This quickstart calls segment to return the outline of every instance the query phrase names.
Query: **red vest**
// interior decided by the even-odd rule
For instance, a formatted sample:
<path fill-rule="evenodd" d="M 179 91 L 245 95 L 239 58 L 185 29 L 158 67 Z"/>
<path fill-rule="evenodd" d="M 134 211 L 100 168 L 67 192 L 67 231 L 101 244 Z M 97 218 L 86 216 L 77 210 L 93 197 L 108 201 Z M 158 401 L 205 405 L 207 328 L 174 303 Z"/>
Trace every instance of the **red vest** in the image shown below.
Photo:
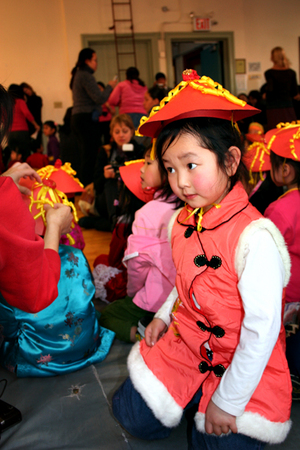
<path fill-rule="evenodd" d="M 176 285 L 179 297 L 173 312 L 173 320 L 167 332 L 152 349 L 142 341 L 140 345 L 140 352 L 147 367 L 159 382 L 166 386 L 166 398 L 164 403 L 168 406 L 168 394 L 182 410 L 201 387 L 203 393 L 195 420 L 198 431 L 204 431 L 204 415 L 208 404 L 221 379 L 224 372 L 230 364 L 239 341 L 239 336 L 244 313 L 241 298 L 237 287 L 238 279 L 235 268 L 236 251 L 241 234 L 253 221 L 261 219 L 261 214 L 248 202 L 247 195 L 239 182 L 222 202 L 220 209 L 212 208 L 203 216 L 201 233 L 196 231 L 194 216 L 187 220 L 189 212 L 184 208 L 176 218 L 172 231 L 173 258 L 177 272 Z M 237 418 L 238 431 L 258 439 L 269 442 L 281 442 L 285 437 L 290 427 L 291 387 L 288 367 L 285 356 L 285 335 L 283 325 L 280 334 L 269 361 L 260 381 L 242 416 Z M 206 341 L 213 352 L 213 361 L 209 360 L 204 345 Z M 257 420 L 259 432 L 249 425 Z M 151 404 L 151 399 L 148 404 L 155 411 L 156 406 Z M 153 384 L 152 394 L 156 389 L 156 380 Z M 143 396 L 142 389 L 138 389 Z"/>

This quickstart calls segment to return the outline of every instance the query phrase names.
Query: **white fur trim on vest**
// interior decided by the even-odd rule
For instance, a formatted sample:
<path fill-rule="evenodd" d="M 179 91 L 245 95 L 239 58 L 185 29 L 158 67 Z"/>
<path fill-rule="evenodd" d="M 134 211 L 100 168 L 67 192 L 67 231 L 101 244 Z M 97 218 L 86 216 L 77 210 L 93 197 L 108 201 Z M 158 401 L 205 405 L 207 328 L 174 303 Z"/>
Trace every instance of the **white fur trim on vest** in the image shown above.
<path fill-rule="evenodd" d="M 292 423 L 291 419 L 283 423 L 279 422 L 272 422 L 257 413 L 245 412 L 242 415 L 236 418 L 237 432 L 258 440 L 272 444 L 278 444 L 284 441 L 291 428 Z M 205 414 L 197 412 L 194 419 L 197 430 L 202 433 L 205 433 Z"/>
<path fill-rule="evenodd" d="M 171 322 L 171 315 L 173 307 L 174 304 L 178 297 L 178 293 L 176 287 L 174 287 L 168 297 L 164 303 L 157 312 L 154 317 L 163 320 L 164 323 L 169 327 L 169 326 Z"/>
<path fill-rule="evenodd" d="M 133 347 L 129 355 L 127 363 L 130 377 L 135 389 L 137 390 L 153 413 L 156 418 L 166 427 L 174 427 L 178 425 L 182 416 L 183 410 L 175 401 L 161 381 L 159 381 L 149 369 L 145 363 L 140 353 L 139 348 L 140 343 L 138 341 Z"/>
<path fill-rule="evenodd" d="M 241 276 L 245 266 L 246 257 L 249 250 L 249 240 L 252 235 L 257 231 L 261 229 L 269 231 L 276 245 L 282 259 L 285 271 L 284 287 L 286 287 L 288 283 L 290 278 L 291 268 L 291 263 L 289 254 L 287 248 L 286 244 L 282 235 L 278 229 L 273 222 L 266 218 L 262 218 L 252 222 L 245 228 L 240 237 L 236 251 L 235 260 L 235 267 L 239 280 Z"/>
<path fill-rule="evenodd" d="M 177 217 L 182 210 L 184 208 L 179 208 L 179 209 L 175 211 L 173 215 L 172 215 L 168 225 L 168 239 L 171 244 L 172 229 L 175 221 Z"/>

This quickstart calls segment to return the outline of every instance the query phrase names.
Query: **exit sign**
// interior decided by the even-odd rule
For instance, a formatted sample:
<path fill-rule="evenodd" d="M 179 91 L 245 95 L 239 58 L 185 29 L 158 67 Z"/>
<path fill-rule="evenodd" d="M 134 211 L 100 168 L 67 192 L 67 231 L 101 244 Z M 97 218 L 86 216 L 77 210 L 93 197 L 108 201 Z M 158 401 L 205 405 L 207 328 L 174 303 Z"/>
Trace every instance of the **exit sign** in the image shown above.
<path fill-rule="evenodd" d="M 208 18 L 194 17 L 194 31 L 209 31 L 211 28 L 211 22 L 210 18 Z"/>

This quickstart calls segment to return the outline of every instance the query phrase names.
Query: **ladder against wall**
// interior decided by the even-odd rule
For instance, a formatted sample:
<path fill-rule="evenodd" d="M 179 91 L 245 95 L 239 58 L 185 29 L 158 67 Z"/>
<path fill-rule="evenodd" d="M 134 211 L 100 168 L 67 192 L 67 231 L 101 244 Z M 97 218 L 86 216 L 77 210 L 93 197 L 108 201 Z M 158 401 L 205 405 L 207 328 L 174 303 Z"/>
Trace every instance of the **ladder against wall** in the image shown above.
<path fill-rule="evenodd" d="M 112 7 L 113 25 L 109 28 L 114 30 L 114 34 L 116 54 L 118 77 L 120 81 L 126 79 L 126 71 L 129 66 L 137 67 L 133 20 L 132 15 L 132 9 L 131 0 L 111 0 Z M 128 65 L 129 60 L 133 62 Z"/>

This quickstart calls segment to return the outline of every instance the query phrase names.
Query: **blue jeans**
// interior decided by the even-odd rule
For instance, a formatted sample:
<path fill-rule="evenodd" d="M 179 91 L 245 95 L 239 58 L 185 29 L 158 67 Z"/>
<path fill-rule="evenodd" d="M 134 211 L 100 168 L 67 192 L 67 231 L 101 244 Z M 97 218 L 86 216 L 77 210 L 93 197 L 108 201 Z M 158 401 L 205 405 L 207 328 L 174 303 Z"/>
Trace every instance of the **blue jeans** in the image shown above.
<path fill-rule="evenodd" d="M 140 439 L 147 440 L 163 439 L 168 437 L 173 429 L 164 426 L 153 414 L 151 410 L 146 404 L 140 394 L 136 391 L 129 377 L 127 379 L 115 393 L 112 402 L 113 412 L 116 418 L 127 431 L 132 435 Z M 213 435 L 204 434 L 197 431 L 194 422 L 194 414 L 196 413 L 198 404 L 201 397 L 201 391 L 199 391 L 185 409 L 185 415 L 188 422 L 187 431 L 188 449 L 191 450 L 231 450 L 235 449 L 252 450 L 262 450 L 266 444 L 262 442 L 244 435 L 232 433 L 228 435 L 220 437 Z"/>

